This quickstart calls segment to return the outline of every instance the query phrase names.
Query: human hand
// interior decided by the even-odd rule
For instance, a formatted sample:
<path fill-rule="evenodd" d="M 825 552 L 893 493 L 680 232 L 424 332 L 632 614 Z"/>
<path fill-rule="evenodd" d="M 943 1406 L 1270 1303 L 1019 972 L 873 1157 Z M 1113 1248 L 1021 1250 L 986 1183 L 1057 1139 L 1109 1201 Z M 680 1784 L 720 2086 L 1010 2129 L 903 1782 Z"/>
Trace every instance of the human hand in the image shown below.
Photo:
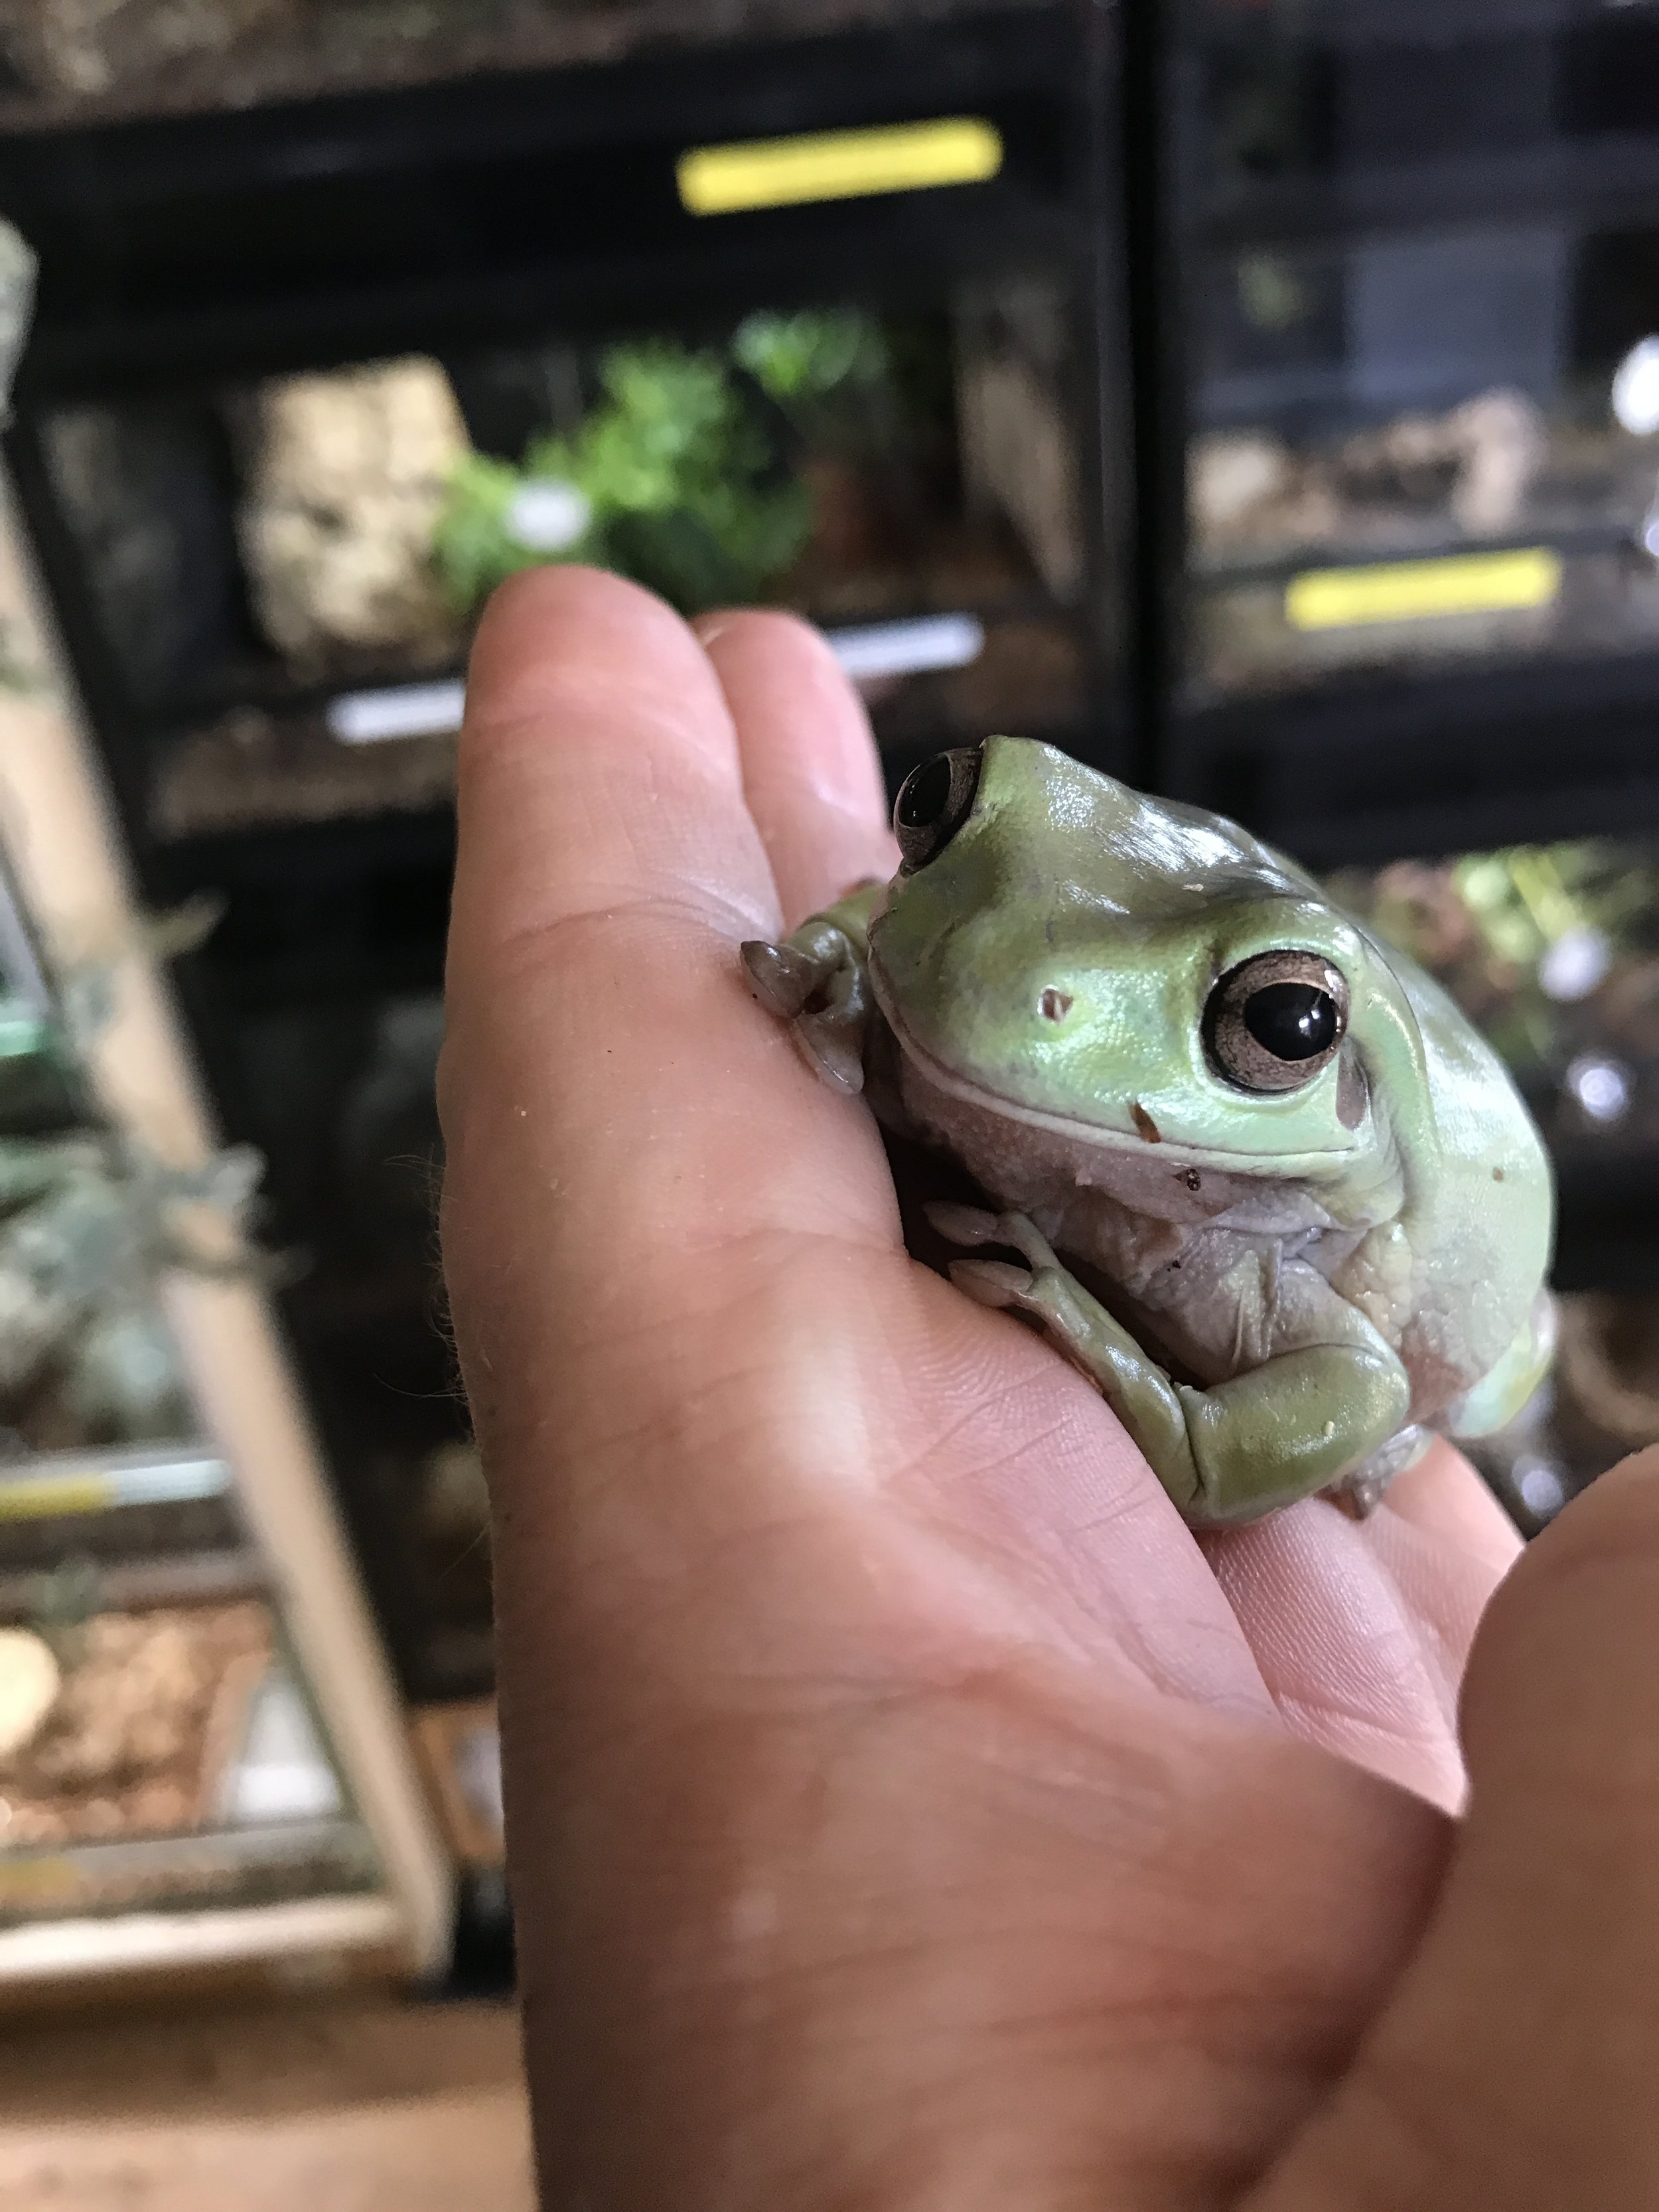
<path fill-rule="evenodd" d="M 528 2058 L 548 2204 L 584 2212 L 968 2212 L 1608 2206 L 1659 2202 L 1659 2128 L 1649 2113 L 1659 2039 L 1659 1691 L 1650 1650 L 1659 1492 L 1641 1462 L 1597 1486 L 1536 1543 L 1475 1630 L 1519 1546 L 1466 1463 L 1441 1446 L 1360 1526 L 1316 1499 L 1246 1530 L 1195 1541 L 1101 1399 L 1044 1343 L 906 1258 L 883 1151 L 867 1111 L 818 1085 L 748 993 L 737 952 L 891 864 L 878 775 L 861 711 L 820 641 L 786 617 L 741 614 L 689 629 L 631 586 L 552 568 L 508 585 L 483 624 L 470 685 L 444 1068 L 446 1264 L 467 1388 L 493 1486 L 501 1710 Z M 1456 1701 L 1473 1639 L 1462 1733 L 1474 1790 L 1466 1821 Z"/>

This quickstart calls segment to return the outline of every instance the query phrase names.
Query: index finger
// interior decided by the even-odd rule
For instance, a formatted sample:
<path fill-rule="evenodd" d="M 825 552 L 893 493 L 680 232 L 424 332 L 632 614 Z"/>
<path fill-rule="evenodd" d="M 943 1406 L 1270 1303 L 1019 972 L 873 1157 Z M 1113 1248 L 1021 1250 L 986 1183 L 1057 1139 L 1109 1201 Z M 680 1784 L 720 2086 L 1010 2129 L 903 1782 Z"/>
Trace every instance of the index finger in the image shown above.
<path fill-rule="evenodd" d="M 879 759 L 864 708 L 821 635 L 794 617 L 775 611 L 750 611 L 705 617 L 696 629 L 718 676 L 736 722 L 747 805 L 768 850 L 787 928 L 836 900 L 860 879 L 890 878 L 897 866 Z"/>
<path fill-rule="evenodd" d="M 543 568 L 514 579 L 490 602 L 473 649 L 459 764 L 459 846 L 452 914 L 449 981 L 465 1013 L 477 964 L 582 914 L 635 908 L 668 897 L 711 927 L 754 931 L 774 924 L 776 897 L 761 842 L 744 806 L 736 732 L 716 673 L 689 628 L 660 600 L 614 577 L 576 568 Z"/>
<path fill-rule="evenodd" d="M 776 933 L 777 902 L 763 846 L 744 804 L 738 738 L 717 675 L 691 631 L 663 604 L 618 579 L 568 568 L 529 573 L 497 595 L 476 646 L 459 764 L 459 836 L 439 1096 L 446 1137 L 446 1267 L 474 1389 L 492 1337 L 520 1372 L 653 1317 L 665 1328 L 696 1309 L 717 1244 L 780 1231 L 834 1236 L 891 1249 L 896 1239 L 891 1192 L 869 1118 L 848 1111 L 800 1065 L 781 1028 L 752 1003 L 736 947 L 742 938 Z"/>

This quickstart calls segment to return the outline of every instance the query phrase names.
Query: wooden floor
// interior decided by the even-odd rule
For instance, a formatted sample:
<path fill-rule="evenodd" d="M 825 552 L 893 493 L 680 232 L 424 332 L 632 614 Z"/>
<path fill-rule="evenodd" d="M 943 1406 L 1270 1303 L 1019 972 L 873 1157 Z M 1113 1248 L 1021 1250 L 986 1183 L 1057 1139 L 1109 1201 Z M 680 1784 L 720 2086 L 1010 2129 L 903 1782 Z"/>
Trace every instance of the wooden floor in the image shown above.
<path fill-rule="evenodd" d="M 161 2017 L 138 2014 L 85 2025 L 39 2018 L 0 2029 L 0 2212 L 533 2212 L 528 2141 L 514 2020 L 508 2009 L 471 2005 L 410 2008 L 359 2001 Z"/>

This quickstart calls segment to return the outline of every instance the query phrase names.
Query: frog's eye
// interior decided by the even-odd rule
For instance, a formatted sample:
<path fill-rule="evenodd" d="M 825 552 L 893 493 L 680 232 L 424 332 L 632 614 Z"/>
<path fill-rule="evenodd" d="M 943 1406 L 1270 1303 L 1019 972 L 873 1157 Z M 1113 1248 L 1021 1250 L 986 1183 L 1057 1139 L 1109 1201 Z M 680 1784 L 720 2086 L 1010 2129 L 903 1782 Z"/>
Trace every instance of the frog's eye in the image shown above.
<path fill-rule="evenodd" d="M 1205 1014 L 1205 1036 L 1212 1062 L 1228 1082 L 1250 1092 L 1284 1092 L 1310 1081 L 1334 1056 L 1345 1035 L 1348 1012 L 1348 988 L 1340 973 L 1322 954 L 1286 949 L 1258 955 L 1231 969 L 1215 987 Z"/>
<path fill-rule="evenodd" d="M 899 790 L 894 813 L 894 831 L 902 853 L 902 873 L 914 873 L 937 857 L 967 818 L 972 808 L 981 767 L 981 748 L 958 748 L 934 757 L 910 773 Z"/>

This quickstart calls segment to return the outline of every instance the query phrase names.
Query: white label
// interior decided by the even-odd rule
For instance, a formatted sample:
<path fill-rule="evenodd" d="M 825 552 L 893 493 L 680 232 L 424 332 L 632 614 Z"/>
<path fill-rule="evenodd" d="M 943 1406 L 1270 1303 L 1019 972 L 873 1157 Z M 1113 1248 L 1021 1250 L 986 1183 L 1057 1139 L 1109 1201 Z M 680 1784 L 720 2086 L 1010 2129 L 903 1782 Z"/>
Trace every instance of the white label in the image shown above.
<path fill-rule="evenodd" d="M 532 480 L 524 484 L 510 501 L 504 520 L 509 534 L 528 550 L 551 554 L 563 553 L 580 541 L 592 521 L 592 504 L 574 484 L 556 480 Z"/>
<path fill-rule="evenodd" d="M 959 668 L 973 664 L 984 651 L 984 626 L 973 616 L 957 613 L 827 632 L 828 641 L 844 672 L 855 682 Z"/>
<path fill-rule="evenodd" d="M 366 744 L 398 738 L 451 733 L 459 730 L 464 715 L 465 692 L 464 681 L 459 679 L 343 695 L 331 701 L 325 717 L 331 734 L 343 744 Z"/>

